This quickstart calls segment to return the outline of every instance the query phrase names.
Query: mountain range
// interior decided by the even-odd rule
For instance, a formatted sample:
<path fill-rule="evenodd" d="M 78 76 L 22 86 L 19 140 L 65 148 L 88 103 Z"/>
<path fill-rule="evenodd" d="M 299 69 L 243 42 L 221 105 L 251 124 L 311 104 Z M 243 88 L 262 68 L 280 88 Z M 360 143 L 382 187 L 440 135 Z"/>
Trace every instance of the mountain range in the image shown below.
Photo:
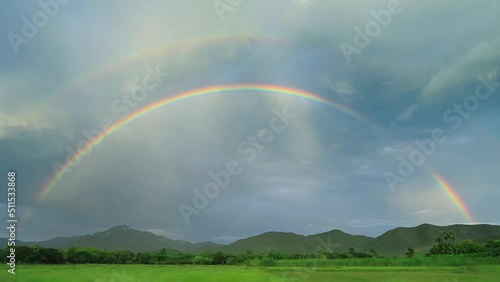
<path fill-rule="evenodd" d="M 89 235 L 66 237 L 58 237 L 46 241 L 30 242 L 17 241 L 17 245 L 39 245 L 43 247 L 61 248 L 78 247 L 87 247 L 108 250 L 124 249 L 136 252 L 157 251 L 163 248 L 172 253 L 179 252 L 193 253 L 221 251 L 236 254 L 251 251 L 256 254 L 263 253 L 269 248 L 288 254 L 297 253 L 310 253 L 320 249 L 335 251 L 342 253 L 348 251 L 351 247 L 358 251 L 368 252 L 373 249 L 379 254 L 388 255 L 398 255 L 404 253 L 410 246 L 421 252 L 427 252 L 435 242 L 436 238 L 444 231 L 454 231 L 460 239 L 467 239 L 482 243 L 487 241 L 500 239 L 500 226 L 483 224 L 477 225 L 461 225 L 439 226 L 428 224 L 423 224 L 415 227 L 401 227 L 390 230 L 376 238 L 359 235 L 352 235 L 339 230 L 333 230 L 323 233 L 306 236 L 288 232 L 268 232 L 236 241 L 228 245 L 217 244 L 210 242 L 193 243 L 181 240 L 174 240 L 145 231 L 136 230 L 124 225 L 113 227 L 104 231 Z M 0 239 L 0 244 L 5 244 L 7 239 Z"/>

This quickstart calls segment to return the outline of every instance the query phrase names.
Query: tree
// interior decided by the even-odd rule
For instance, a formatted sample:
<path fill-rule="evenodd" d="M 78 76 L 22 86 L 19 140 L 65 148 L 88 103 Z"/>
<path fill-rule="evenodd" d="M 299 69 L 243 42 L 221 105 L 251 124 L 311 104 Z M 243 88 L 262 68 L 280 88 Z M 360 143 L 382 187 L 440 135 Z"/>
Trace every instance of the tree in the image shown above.
<path fill-rule="evenodd" d="M 442 232 L 440 236 L 436 239 L 437 245 L 434 245 L 429 252 L 428 255 L 445 254 L 449 254 L 453 255 L 457 253 L 457 246 L 455 242 L 455 240 L 459 238 L 458 237 L 455 232 L 451 231 L 452 232 Z"/>
<path fill-rule="evenodd" d="M 150 264 L 152 261 L 152 254 L 149 252 L 144 252 L 142 253 L 137 253 L 134 260 L 139 263 L 144 264 Z"/>
<path fill-rule="evenodd" d="M 112 251 L 112 252 L 116 258 L 116 263 L 124 264 L 129 262 L 133 259 L 134 255 L 134 253 L 128 250 L 115 250 L 117 251 Z"/>
<path fill-rule="evenodd" d="M 458 237 L 458 235 L 453 231 L 449 232 L 447 234 L 447 239 L 451 240 L 453 243 Z"/>
<path fill-rule="evenodd" d="M 64 262 L 64 257 L 62 253 L 58 250 L 53 248 L 39 248 L 39 253 L 42 259 L 39 263 L 52 264 L 63 264 Z"/>
<path fill-rule="evenodd" d="M 68 249 L 65 254 L 65 259 L 67 263 L 77 263 L 77 256 L 76 252 L 77 252 L 75 247 L 72 247 Z"/>
<path fill-rule="evenodd" d="M 31 247 L 25 246 L 16 246 L 15 248 L 16 262 L 32 263 L 32 261 L 30 261 L 30 259 L 33 253 L 33 249 Z"/>
<path fill-rule="evenodd" d="M 40 246 L 35 244 L 36 245 L 31 246 L 31 255 L 27 258 L 27 262 L 32 263 L 41 263 L 43 262 L 43 258 L 40 252 L 41 247 Z"/>
<path fill-rule="evenodd" d="M 369 255 L 372 257 L 379 257 L 379 256 L 375 249 L 372 248 L 369 252 Z"/>
<path fill-rule="evenodd" d="M 267 248 L 266 251 L 265 257 L 269 258 L 273 260 L 279 260 L 284 258 L 284 255 L 278 251 L 275 250 L 271 248 Z"/>
<path fill-rule="evenodd" d="M 198 265 L 209 265 L 213 263 L 213 258 L 210 254 L 206 253 L 204 254 L 199 254 L 195 256 L 192 260 L 192 263 Z"/>
<path fill-rule="evenodd" d="M 77 263 L 82 263 L 82 264 L 91 262 L 92 258 L 91 250 L 87 249 L 77 249 L 77 253 L 76 255 L 77 259 Z"/>
<path fill-rule="evenodd" d="M 404 254 L 409 258 L 410 258 L 414 256 L 415 254 L 415 249 L 411 247 L 409 247 L 407 252 Z"/>
<path fill-rule="evenodd" d="M 7 257 L 6 257 L 10 252 L 10 248 L 6 247 L 5 249 L 0 249 L 0 259 L 1 257 L 0 261 L 5 263 L 7 261 Z"/>
<path fill-rule="evenodd" d="M 226 264 L 227 258 L 228 257 L 224 255 L 223 252 L 219 251 L 218 252 L 217 251 L 213 257 L 213 264 L 218 265 Z"/>
<path fill-rule="evenodd" d="M 454 242 L 458 237 L 458 235 L 453 231 L 449 231 L 451 232 L 442 232 L 441 235 L 435 240 L 439 243 L 443 243 Z"/>
<path fill-rule="evenodd" d="M 491 240 L 493 241 L 488 241 L 485 245 L 485 249 L 488 255 L 493 257 L 500 256 L 500 240 Z"/>
<path fill-rule="evenodd" d="M 340 253 L 336 251 L 332 251 L 330 254 L 329 252 L 328 259 L 337 259 L 341 258 L 341 257 Z"/>
<path fill-rule="evenodd" d="M 113 264 L 118 263 L 117 257 L 112 253 L 110 252 L 109 251 L 105 257 L 103 262 L 107 264 Z"/>
<path fill-rule="evenodd" d="M 91 257 L 90 259 L 92 263 L 104 263 L 105 259 L 108 254 L 108 252 L 106 251 L 96 249 L 92 249 L 91 252 Z"/>

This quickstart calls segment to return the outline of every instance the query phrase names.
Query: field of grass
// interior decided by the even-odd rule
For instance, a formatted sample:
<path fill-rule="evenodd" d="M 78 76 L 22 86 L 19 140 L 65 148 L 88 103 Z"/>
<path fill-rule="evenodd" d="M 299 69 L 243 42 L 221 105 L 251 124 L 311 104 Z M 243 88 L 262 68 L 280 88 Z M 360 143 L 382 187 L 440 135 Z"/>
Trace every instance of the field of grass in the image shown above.
<path fill-rule="evenodd" d="M 500 265 L 500 257 L 470 257 L 463 255 L 445 255 L 428 257 L 419 254 L 411 258 L 401 257 L 373 258 L 366 258 L 360 259 L 356 258 L 342 259 L 320 259 L 280 260 L 276 262 L 276 266 L 287 267 L 335 267 L 368 266 L 373 266 L 377 267 L 381 266 L 385 267 L 389 266 L 402 267 L 409 267 L 426 266 L 430 267 L 441 266 L 460 266 L 483 265 Z"/>
<path fill-rule="evenodd" d="M 145 265 L 20 265 L 16 270 L 16 275 L 8 274 L 6 268 L 0 275 L 0 281 L 50 282 L 67 281 L 117 282 L 162 281 L 176 282 L 185 281 L 229 282 L 236 281 L 240 282 L 251 281 L 267 282 L 330 281 L 422 281 L 428 282 L 437 281 L 443 282 L 468 281 L 499 281 L 500 273 L 500 265 L 441 266 L 437 267 L 427 266 L 351 266 L 311 268 L 299 267 L 256 267 L 234 266 L 167 266 Z"/>

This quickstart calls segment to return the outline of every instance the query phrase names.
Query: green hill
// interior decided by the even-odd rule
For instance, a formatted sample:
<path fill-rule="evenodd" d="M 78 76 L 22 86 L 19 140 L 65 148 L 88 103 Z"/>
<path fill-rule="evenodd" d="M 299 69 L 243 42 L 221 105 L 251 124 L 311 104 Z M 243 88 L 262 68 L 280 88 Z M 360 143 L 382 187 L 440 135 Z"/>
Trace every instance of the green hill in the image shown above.
<path fill-rule="evenodd" d="M 150 232 L 136 230 L 124 225 L 113 227 L 107 230 L 90 235 L 66 237 L 58 237 L 46 241 L 28 242 L 17 241 L 18 245 L 30 246 L 37 245 L 49 248 L 58 248 L 85 247 L 106 250 L 113 250 L 124 249 L 136 252 L 153 251 L 157 251 L 164 248 L 173 252 L 193 252 L 197 249 L 202 248 L 209 248 L 214 249 L 224 245 L 222 245 L 211 242 L 202 242 L 194 244 L 187 241 L 179 240 L 172 240 L 165 237 L 156 235 Z M 0 238 L 0 242 L 3 246 L 7 243 L 6 239 Z"/>
<path fill-rule="evenodd" d="M 276 232 L 268 232 L 255 236 L 239 240 L 229 245 L 218 248 L 203 248 L 196 251 L 208 251 L 214 252 L 219 250 L 229 253 L 243 253 L 249 250 L 256 254 L 262 254 L 268 249 L 272 249 L 286 254 L 307 253 L 311 253 L 316 251 L 322 249 L 340 252 L 347 252 L 351 246 L 358 250 L 364 250 L 367 244 L 375 238 L 357 235 L 351 235 L 338 230 L 333 230 L 324 233 L 307 236 L 299 235 L 294 233 Z"/>
<path fill-rule="evenodd" d="M 360 235 L 352 235 L 339 230 L 334 230 L 327 232 L 308 236 L 307 238 L 311 240 L 316 246 L 316 248 L 321 248 L 325 250 L 329 250 L 334 251 L 341 253 L 347 252 L 351 247 L 357 250 L 363 251 L 366 250 L 368 244 L 374 240 L 374 238 Z"/>
<path fill-rule="evenodd" d="M 131 228 L 127 226 L 116 226 L 104 231 L 96 233 L 92 235 L 87 235 L 74 238 L 76 239 L 65 241 L 57 247 L 62 248 L 67 248 L 75 246 L 82 247 L 89 247 L 99 249 L 108 250 L 127 249 L 135 252 L 152 251 L 157 251 L 163 248 L 177 250 L 183 252 L 190 252 L 196 247 L 188 241 L 177 241 L 156 235 L 150 232 L 140 231 Z"/>
<path fill-rule="evenodd" d="M 500 226 L 490 225 L 462 225 L 438 226 L 427 224 L 423 224 L 416 227 L 406 228 L 401 227 L 388 231 L 367 244 L 367 249 L 373 248 L 379 253 L 387 255 L 398 255 L 404 253 L 410 246 L 421 252 L 427 252 L 435 243 L 435 239 L 443 232 L 453 231 L 458 235 L 459 239 L 468 239 L 482 243 L 494 239 L 500 239 Z"/>
<path fill-rule="evenodd" d="M 315 245 L 307 237 L 293 233 L 277 232 L 267 232 L 263 234 L 239 240 L 231 244 L 219 249 L 228 253 L 243 253 L 249 250 L 256 254 L 260 254 L 265 253 L 268 248 L 287 254 L 304 252 L 308 253 L 315 249 Z"/>
<path fill-rule="evenodd" d="M 48 248 L 60 248 L 60 247 L 68 242 L 76 240 L 82 237 L 83 236 L 74 236 L 70 237 L 57 237 L 46 241 L 40 242 L 25 242 L 18 244 L 21 245 L 30 246 L 37 245 Z"/>
<path fill-rule="evenodd" d="M 460 239 L 467 239 L 482 243 L 491 240 L 500 240 L 500 226 L 483 224 L 479 225 L 463 225 L 437 226 L 429 224 L 423 224 L 415 227 L 402 227 L 393 229 L 376 238 L 359 235 L 353 235 L 337 230 L 306 236 L 293 233 L 279 232 L 268 232 L 240 240 L 228 245 L 222 245 L 210 242 L 204 242 L 193 244 L 189 242 L 180 240 L 173 240 L 148 232 L 135 230 L 127 226 L 117 226 L 91 235 L 68 237 L 59 237 L 47 241 L 35 242 L 25 242 L 17 241 L 18 245 L 32 245 L 37 244 L 44 247 L 62 248 L 77 247 L 86 247 L 106 250 L 127 249 L 135 252 L 152 251 L 157 251 L 163 248 L 173 251 L 194 253 L 223 251 L 223 252 L 236 254 L 251 251 L 255 254 L 261 254 L 271 249 L 287 254 L 304 253 L 312 253 L 319 249 L 335 251 L 342 253 L 347 252 L 351 247 L 358 251 L 367 252 L 372 249 L 382 255 L 401 255 L 411 246 L 420 252 L 426 252 L 430 249 L 442 232 L 449 231 L 454 231 Z M 0 239 L 0 243 L 7 241 Z"/>

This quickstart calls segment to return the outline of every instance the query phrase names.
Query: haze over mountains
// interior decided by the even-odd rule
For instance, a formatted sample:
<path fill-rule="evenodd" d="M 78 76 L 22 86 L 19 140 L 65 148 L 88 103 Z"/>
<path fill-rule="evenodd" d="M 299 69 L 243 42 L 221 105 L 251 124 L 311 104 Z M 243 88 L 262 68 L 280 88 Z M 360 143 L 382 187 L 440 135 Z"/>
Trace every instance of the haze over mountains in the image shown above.
<path fill-rule="evenodd" d="M 268 232 L 236 241 L 228 245 L 223 245 L 210 242 L 193 243 L 186 241 L 169 239 L 165 237 L 156 235 L 150 232 L 136 230 L 124 225 L 113 227 L 107 230 L 90 235 L 54 238 L 46 241 L 34 242 L 17 242 L 21 245 L 32 245 L 37 244 L 43 247 L 62 248 L 68 248 L 73 246 L 94 248 L 107 250 L 124 249 L 136 252 L 151 251 L 157 251 L 164 248 L 171 252 L 183 252 L 192 253 L 221 251 L 235 254 L 250 251 L 257 254 L 263 253 L 269 248 L 288 254 L 299 253 L 310 253 L 320 249 L 342 252 L 348 251 L 351 247 L 358 251 L 366 252 L 373 249 L 379 254 L 388 255 L 397 255 L 403 253 L 410 247 L 422 252 L 427 252 L 435 242 L 436 238 L 444 231 L 454 231 L 462 239 L 467 239 L 483 243 L 489 240 L 500 239 L 500 226 L 483 224 L 479 225 L 463 225 L 437 226 L 429 224 L 423 224 L 415 227 L 407 228 L 402 227 L 393 229 L 375 238 L 359 235 L 352 235 L 339 230 L 332 230 L 328 232 L 306 236 L 293 233 L 279 232 Z M 4 239 L 0 239 L 1 244 L 5 243 Z"/>

